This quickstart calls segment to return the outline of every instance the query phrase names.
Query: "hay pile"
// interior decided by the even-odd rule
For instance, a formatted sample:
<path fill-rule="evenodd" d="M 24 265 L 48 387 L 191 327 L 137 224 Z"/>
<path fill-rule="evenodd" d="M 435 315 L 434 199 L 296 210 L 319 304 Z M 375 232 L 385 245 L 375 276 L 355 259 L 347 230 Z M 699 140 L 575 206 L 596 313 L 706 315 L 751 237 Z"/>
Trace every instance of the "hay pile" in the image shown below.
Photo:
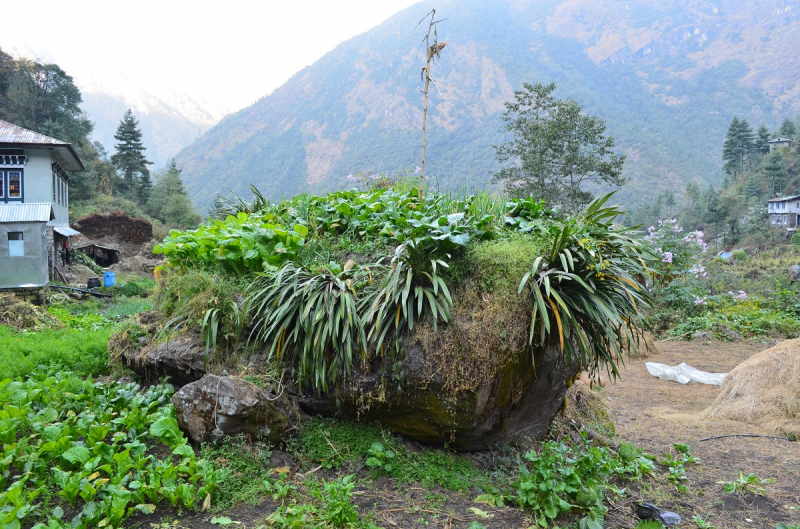
<path fill-rule="evenodd" d="M 756 424 L 767 432 L 784 436 L 800 436 L 800 339 L 781 341 L 773 347 L 756 354 L 733 369 L 726 378 L 720 394 L 712 405 L 702 413 L 706 419 L 727 419 Z"/>
<path fill-rule="evenodd" d="M 30 330 L 34 331 L 41 330 L 45 328 L 63 328 L 63 323 L 45 310 L 23 300 L 11 294 L 0 294 L 0 325 L 4 325 L 17 330 Z"/>

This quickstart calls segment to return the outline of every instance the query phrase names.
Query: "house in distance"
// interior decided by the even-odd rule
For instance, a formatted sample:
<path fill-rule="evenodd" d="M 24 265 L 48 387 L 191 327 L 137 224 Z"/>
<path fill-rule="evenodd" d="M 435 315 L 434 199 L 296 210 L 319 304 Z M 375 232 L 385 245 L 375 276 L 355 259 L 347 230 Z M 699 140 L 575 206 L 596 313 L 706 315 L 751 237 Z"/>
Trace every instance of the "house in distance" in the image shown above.
<path fill-rule="evenodd" d="M 59 262 L 59 254 L 69 237 L 79 233 L 70 228 L 68 214 L 70 172 L 86 170 L 71 144 L 38 133 L 0 119 L 0 290 L 13 291 L 26 296 L 36 297 L 54 274 Z"/>
<path fill-rule="evenodd" d="M 768 201 L 768 212 L 770 219 L 770 225 L 774 227 L 782 227 L 788 229 L 795 229 L 800 223 L 800 194 L 791 196 L 779 197 Z"/>
<path fill-rule="evenodd" d="M 774 151 L 779 148 L 785 147 L 791 149 L 792 149 L 796 140 L 789 138 L 777 138 L 768 142 L 770 153 Z"/>

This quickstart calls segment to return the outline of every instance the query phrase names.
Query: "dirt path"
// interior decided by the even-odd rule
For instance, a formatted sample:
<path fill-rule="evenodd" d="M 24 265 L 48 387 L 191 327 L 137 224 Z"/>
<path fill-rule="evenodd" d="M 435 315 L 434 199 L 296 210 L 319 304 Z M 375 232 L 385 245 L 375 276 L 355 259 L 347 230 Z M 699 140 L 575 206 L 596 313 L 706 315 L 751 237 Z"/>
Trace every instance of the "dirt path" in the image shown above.
<path fill-rule="evenodd" d="M 738 433 L 766 434 L 755 425 L 729 421 L 704 421 L 699 414 L 713 402 L 719 392 L 718 387 L 699 384 L 683 385 L 657 379 L 648 373 L 644 364 L 649 361 L 672 365 L 684 362 L 703 371 L 727 372 L 756 352 L 770 347 L 775 343 L 745 341 L 732 343 L 657 342 L 658 351 L 647 359 L 630 361 L 616 384 L 608 384 L 599 393 L 610 409 L 620 438 L 633 443 L 660 459 L 677 443 L 689 444 L 692 456 L 702 459 L 701 465 L 687 465 L 688 493 L 680 493 L 662 477 L 651 491 L 645 487 L 639 493 L 642 499 L 679 513 L 685 522 L 681 527 L 697 527 L 691 516 L 697 516 L 720 529 L 745 527 L 774 529 L 777 522 L 800 523 L 800 443 L 762 438 L 727 438 L 698 442 L 705 437 Z M 774 479 L 771 483 L 760 485 L 764 492 L 748 491 L 724 495 L 720 481 L 733 482 L 742 472 L 745 476 L 753 472 L 761 479 Z"/>

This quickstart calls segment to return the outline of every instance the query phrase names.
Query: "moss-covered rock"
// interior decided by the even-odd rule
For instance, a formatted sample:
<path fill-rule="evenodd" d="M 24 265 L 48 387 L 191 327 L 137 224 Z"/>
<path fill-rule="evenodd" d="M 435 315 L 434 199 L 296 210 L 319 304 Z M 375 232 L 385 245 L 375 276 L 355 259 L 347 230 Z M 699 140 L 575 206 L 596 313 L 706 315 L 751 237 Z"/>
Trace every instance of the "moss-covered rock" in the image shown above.
<path fill-rule="evenodd" d="M 553 418 L 561 407 L 569 383 L 579 369 L 567 363 L 557 343 L 534 351 L 528 345 L 530 309 L 525 298 L 515 292 L 531 261 L 531 254 L 537 250 L 530 239 L 521 238 L 475 244 L 454 266 L 454 274 L 460 275 L 453 296 L 454 303 L 449 325 L 439 324 L 436 331 L 428 321 L 419 325 L 404 340 L 404 355 L 401 361 L 394 361 L 388 356 L 373 365 L 364 365 L 335 390 L 324 396 L 304 394 L 299 397 L 300 406 L 310 413 L 337 414 L 376 421 L 395 432 L 429 443 L 447 443 L 458 450 L 477 450 L 494 443 L 511 441 L 526 436 L 539 439 L 546 434 Z"/>

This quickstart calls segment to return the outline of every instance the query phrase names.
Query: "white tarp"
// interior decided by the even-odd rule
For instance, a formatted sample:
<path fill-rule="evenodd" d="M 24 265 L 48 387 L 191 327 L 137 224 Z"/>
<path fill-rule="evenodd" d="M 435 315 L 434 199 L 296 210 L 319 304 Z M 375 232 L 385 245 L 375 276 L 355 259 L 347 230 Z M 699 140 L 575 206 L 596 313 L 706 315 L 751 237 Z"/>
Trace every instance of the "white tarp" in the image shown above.
<path fill-rule="evenodd" d="M 670 366 L 663 364 L 648 362 L 644 364 L 650 374 L 660 379 L 686 384 L 695 382 L 700 383 L 721 386 L 728 373 L 710 373 L 701 371 L 686 364 L 682 363 L 677 366 Z"/>

